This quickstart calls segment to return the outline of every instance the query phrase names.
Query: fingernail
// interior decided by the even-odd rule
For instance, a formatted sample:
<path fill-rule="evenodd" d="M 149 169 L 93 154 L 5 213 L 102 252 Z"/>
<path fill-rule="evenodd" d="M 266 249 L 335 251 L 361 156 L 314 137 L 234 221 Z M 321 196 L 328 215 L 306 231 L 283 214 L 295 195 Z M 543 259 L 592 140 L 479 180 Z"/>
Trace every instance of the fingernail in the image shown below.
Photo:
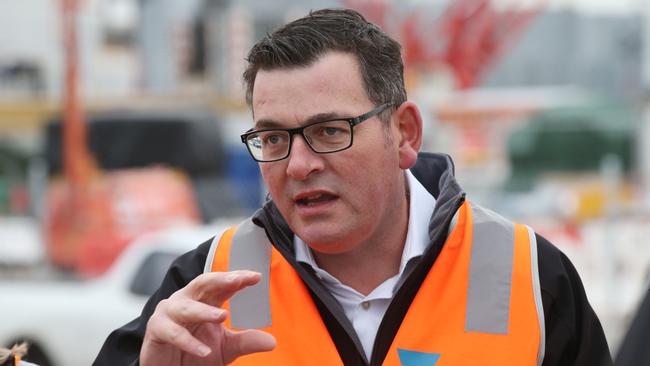
<path fill-rule="evenodd" d="M 209 347 L 202 345 L 197 348 L 197 349 L 200 356 L 203 357 L 207 356 L 211 351 Z"/>
<path fill-rule="evenodd" d="M 228 282 L 232 282 L 237 280 L 241 278 L 241 279 L 245 279 L 245 278 L 257 275 L 261 275 L 259 274 L 261 273 L 247 270 L 238 270 L 233 272 L 232 272 L 227 275 L 226 279 Z"/>
<path fill-rule="evenodd" d="M 255 271 L 245 270 L 241 272 L 243 273 L 242 274 L 246 276 L 252 276 L 261 275 L 261 273 Z"/>

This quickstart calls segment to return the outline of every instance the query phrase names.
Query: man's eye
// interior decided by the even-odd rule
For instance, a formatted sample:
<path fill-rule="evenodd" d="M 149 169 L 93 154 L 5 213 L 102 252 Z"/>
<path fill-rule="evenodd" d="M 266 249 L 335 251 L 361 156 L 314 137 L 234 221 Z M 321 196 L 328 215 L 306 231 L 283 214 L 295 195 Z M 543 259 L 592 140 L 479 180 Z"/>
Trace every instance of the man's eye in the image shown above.
<path fill-rule="evenodd" d="M 274 134 L 270 133 L 270 134 L 265 135 L 263 140 L 264 144 L 269 144 L 271 145 L 280 144 L 284 142 L 284 135 L 282 134 Z"/>
<path fill-rule="evenodd" d="M 315 132 L 315 136 L 328 138 L 335 137 L 339 137 L 345 134 L 347 131 L 346 129 L 339 126 L 327 125 L 323 126 L 320 126 Z"/>
<path fill-rule="evenodd" d="M 340 133 L 342 132 L 341 129 L 333 127 L 326 127 L 324 128 L 323 129 L 323 134 L 327 136 L 335 136 Z"/>

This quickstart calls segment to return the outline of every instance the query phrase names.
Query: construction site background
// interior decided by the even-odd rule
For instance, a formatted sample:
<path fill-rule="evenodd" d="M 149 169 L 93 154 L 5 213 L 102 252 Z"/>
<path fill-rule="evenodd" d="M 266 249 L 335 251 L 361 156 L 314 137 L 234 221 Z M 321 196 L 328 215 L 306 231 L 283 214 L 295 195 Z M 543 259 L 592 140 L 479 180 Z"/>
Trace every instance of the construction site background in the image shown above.
<path fill-rule="evenodd" d="M 643 1 L 486 1 L 346 1 L 110 0 L 25 0 L 0 3 L 0 133 L 0 276 L 32 275 L 34 266 L 81 277 L 97 276 L 128 243 L 140 234 L 175 224 L 200 224 L 252 212 L 266 196 L 258 172 L 238 138 L 251 124 L 250 112 L 245 105 L 241 79 L 247 50 L 255 41 L 279 24 L 319 7 L 352 6 L 383 27 L 404 45 L 408 93 L 421 106 L 425 123 L 425 150 L 449 153 L 454 158 L 459 181 L 473 199 L 516 221 L 527 223 L 562 249 L 579 269 L 590 301 L 603 323 L 612 351 L 616 350 L 642 296 L 647 292 L 650 270 L 650 164 L 650 122 L 647 111 L 650 80 L 650 6 Z M 81 207 L 106 215 L 85 226 L 86 232 L 110 222 L 114 230 L 81 233 L 74 245 L 64 239 L 53 247 L 53 238 L 67 238 L 71 227 L 52 218 L 52 213 L 71 198 L 60 192 L 69 178 L 65 170 L 65 140 L 62 133 L 69 94 L 63 3 L 75 3 L 77 105 L 85 126 L 84 144 L 94 165 L 87 191 L 99 198 Z M 177 184 L 160 190 L 184 198 L 165 207 L 153 207 L 165 193 L 146 192 L 143 187 L 171 181 Z M 141 151 L 132 146 L 141 146 L 160 153 L 143 160 Z M 172 137 L 184 135 L 185 145 Z M 121 221 L 111 216 L 120 211 Z"/>

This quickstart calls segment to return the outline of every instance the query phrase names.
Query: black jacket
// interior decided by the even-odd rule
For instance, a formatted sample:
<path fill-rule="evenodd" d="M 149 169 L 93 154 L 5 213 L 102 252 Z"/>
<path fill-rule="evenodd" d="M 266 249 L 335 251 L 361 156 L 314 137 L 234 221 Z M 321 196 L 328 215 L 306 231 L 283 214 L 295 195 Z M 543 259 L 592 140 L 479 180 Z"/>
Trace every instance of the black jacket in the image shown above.
<path fill-rule="evenodd" d="M 650 336 L 650 289 L 649 289 L 639 307 L 633 319 L 616 356 L 616 366 L 646 366 L 650 365 L 650 347 L 648 347 L 648 336 Z"/>
<path fill-rule="evenodd" d="M 293 234 L 271 200 L 254 215 L 254 222 L 265 228 L 270 240 L 295 269 L 306 284 L 345 365 L 381 365 L 405 314 L 420 286 L 444 245 L 452 218 L 465 199 L 465 194 L 454 179 L 452 161 L 447 155 L 421 153 L 412 172 L 423 185 L 436 199 L 436 206 L 429 225 L 430 245 L 417 264 L 406 275 L 406 279 L 396 293 L 378 329 L 371 358 L 367 360 L 353 327 L 345 315 L 341 306 L 320 282 L 309 266 L 296 262 L 293 248 Z M 546 350 L 543 366 L 561 365 L 592 366 L 608 365 L 612 363 L 607 344 L 600 322 L 588 302 L 579 276 L 568 258 L 544 238 L 537 234 L 539 270 L 546 329 Z M 166 298 L 202 273 L 210 245 L 209 241 L 202 244 L 196 249 L 178 258 L 171 266 L 160 288 L 148 301 L 139 317 L 110 334 L 95 361 L 94 365 L 136 365 L 147 322 L 159 301 Z"/>

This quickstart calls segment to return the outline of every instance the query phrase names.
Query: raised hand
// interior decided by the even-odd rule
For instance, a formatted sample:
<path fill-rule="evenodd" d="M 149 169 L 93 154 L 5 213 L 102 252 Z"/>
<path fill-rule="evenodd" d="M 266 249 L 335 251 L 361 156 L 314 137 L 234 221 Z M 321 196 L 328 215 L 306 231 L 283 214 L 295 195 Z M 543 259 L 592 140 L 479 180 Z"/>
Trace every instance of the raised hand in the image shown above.
<path fill-rule="evenodd" d="M 220 307 L 239 290 L 257 283 L 261 277 L 259 273 L 247 271 L 205 273 L 197 277 L 186 286 L 158 304 L 148 323 L 140 356 L 140 366 L 152 365 L 215 366 L 225 365 L 244 355 L 257 352 L 270 351 L 275 347 L 275 339 L 271 334 L 258 330 L 232 331 L 222 325 L 228 314 Z"/>

